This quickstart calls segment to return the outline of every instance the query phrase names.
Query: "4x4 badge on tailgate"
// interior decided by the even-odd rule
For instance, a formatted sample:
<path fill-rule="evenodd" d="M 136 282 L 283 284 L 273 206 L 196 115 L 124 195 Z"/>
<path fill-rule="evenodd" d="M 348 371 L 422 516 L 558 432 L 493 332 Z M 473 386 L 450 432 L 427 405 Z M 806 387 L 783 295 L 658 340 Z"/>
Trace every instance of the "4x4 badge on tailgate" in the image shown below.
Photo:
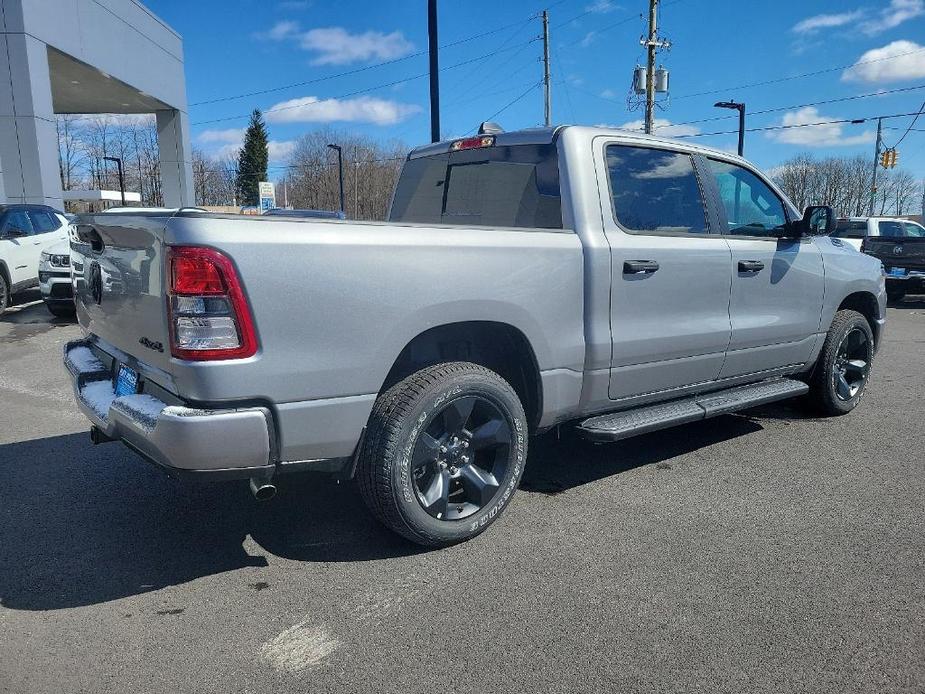
<path fill-rule="evenodd" d="M 153 350 L 163 353 L 164 349 L 163 344 L 159 341 L 154 341 L 144 336 L 139 339 L 139 344 Z"/>
<path fill-rule="evenodd" d="M 103 291 L 101 269 L 99 263 L 95 261 L 90 264 L 89 279 L 90 291 L 95 303 L 100 304 L 102 299 L 102 295 Z"/>

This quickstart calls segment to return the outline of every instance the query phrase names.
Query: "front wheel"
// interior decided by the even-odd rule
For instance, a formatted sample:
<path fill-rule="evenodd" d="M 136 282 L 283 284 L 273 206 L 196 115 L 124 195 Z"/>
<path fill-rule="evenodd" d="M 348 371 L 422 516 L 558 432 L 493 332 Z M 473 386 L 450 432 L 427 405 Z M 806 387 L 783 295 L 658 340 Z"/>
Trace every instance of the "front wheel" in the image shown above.
<path fill-rule="evenodd" d="M 820 354 L 812 377 L 810 397 L 814 405 L 826 415 L 845 415 L 856 407 L 863 395 L 867 384 L 874 352 L 874 338 L 870 325 L 863 315 L 853 310 L 841 310 L 836 313 Z"/>
<path fill-rule="evenodd" d="M 470 362 L 451 362 L 423 368 L 390 388 L 376 400 L 359 457 L 357 474 L 361 493 L 372 513 L 390 529 L 421 545 L 444 546 L 470 539 L 487 528 L 499 516 L 519 484 L 527 454 L 527 421 L 521 402 L 512 387 L 495 372 Z"/>

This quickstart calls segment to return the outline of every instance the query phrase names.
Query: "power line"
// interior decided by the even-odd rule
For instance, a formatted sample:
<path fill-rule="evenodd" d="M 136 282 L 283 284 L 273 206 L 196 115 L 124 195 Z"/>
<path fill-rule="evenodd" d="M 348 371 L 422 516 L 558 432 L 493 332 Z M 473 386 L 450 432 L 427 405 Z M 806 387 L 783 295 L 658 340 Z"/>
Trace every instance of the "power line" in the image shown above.
<path fill-rule="evenodd" d="M 729 88 L 724 88 L 685 94 L 673 97 L 675 100 L 710 95 L 725 93 L 735 90 L 744 89 L 772 84 L 819 75 L 850 68 L 855 66 L 869 64 L 893 59 L 925 51 L 925 48 L 919 48 L 914 50 L 874 59 L 856 62 L 848 65 L 844 65 L 827 68 L 811 72 L 741 85 Z"/>
<path fill-rule="evenodd" d="M 896 149 L 902 142 L 913 128 L 920 115 L 925 111 L 925 103 L 924 101 L 919 110 L 906 130 L 900 138 L 895 144 L 892 148 L 886 148 L 889 149 Z"/>
<path fill-rule="evenodd" d="M 862 94 L 785 106 L 775 107 L 752 111 L 748 111 L 747 115 L 752 116 L 809 107 L 850 101 L 918 90 L 925 89 L 925 84 L 913 86 L 884 90 Z M 680 125 L 689 125 L 730 119 L 738 116 L 725 115 L 674 123 L 669 126 L 660 127 L 670 127 Z"/>
<path fill-rule="evenodd" d="M 200 101 L 189 104 L 191 106 L 197 106 L 223 102 L 268 94 L 318 83 L 365 72 L 373 69 L 398 63 L 428 54 L 425 49 L 405 56 L 376 63 L 322 77 L 255 91 Z M 440 50 L 453 47 L 502 32 L 510 28 L 523 25 L 539 16 L 536 11 L 525 19 L 509 23 L 481 33 L 468 36 L 440 46 Z M 551 7 L 561 4 L 567 0 L 558 0 L 547 7 Z"/>
<path fill-rule="evenodd" d="M 263 110 L 263 114 L 272 113 L 299 108 L 307 108 L 321 103 L 326 100 L 341 99 L 370 92 L 427 77 L 429 72 L 424 73 L 404 78 L 335 96 L 304 104 L 285 106 Z M 533 43 L 537 39 L 530 39 L 529 41 L 504 48 L 447 66 L 440 68 L 440 72 L 456 68 L 505 52 Z M 190 125 L 202 125 L 241 119 L 250 117 L 250 113 L 195 122 Z"/>
<path fill-rule="evenodd" d="M 812 127 L 826 125 L 851 123 L 858 124 L 879 118 L 886 119 L 915 116 L 915 112 L 909 113 L 895 114 L 880 116 L 870 116 L 858 118 L 837 119 L 807 123 L 767 126 L 746 129 L 746 132 L 754 132 L 792 129 L 806 127 Z M 729 131 L 721 131 L 705 133 L 688 134 L 676 135 L 675 138 L 685 138 L 732 134 L 739 133 L 738 129 Z"/>
<path fill-rule="evenodd" d="M 513 99 L 500 109 L 485 119 L 486 121 L 490 121 L 522 99 L 533 90 L 539 87 L 543 83 L 542 80 L 534 83 L 518 96 Z M 467 131 L 467 134 L 472 132 L 478 128 L 478 126 L 476 126 Z"/>

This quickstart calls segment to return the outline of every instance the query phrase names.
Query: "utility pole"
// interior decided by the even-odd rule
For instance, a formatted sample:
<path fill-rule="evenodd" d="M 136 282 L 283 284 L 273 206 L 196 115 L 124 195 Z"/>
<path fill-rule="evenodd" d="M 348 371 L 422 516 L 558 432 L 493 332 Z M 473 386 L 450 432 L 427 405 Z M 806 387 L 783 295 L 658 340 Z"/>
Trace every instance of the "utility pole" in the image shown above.
<path fill-rule="evenodd" d="M 438 142 L 440 138 L 439 89 L 437 6 L 437 0 L 428 0 L 428 22 L 429 56 L 430 93 L 431 119 L 431 136 L 432 142 Z"/>
<path fill-rule="evenodd" d="M 649 0 L 649 32 L 648 39 L 645 43 L 647 48 L 646 95 L 645 118 L 645 134 L 651 134 L 653 130 L 655 98 L 655 87 L 654 80 L 656 49 L 658 44 L 657 35 L 657 12 L 658 0 Z"/>
<path fill-rule="evenodd" d="M 551 95 L 550 72 L 549 45 L 549 27 L 548 12 L 544 9 L 542 13 L 543 33 L 543 49 L 544 71 L 544 122 L 547 127 L 551 126 Z"/>
<path fill-rule="evenodd" d="M 869 211 L 869 217 L 874 215 L 875 202 L 877 187 L 877 177 L 880 154 L 880 150 L 882 142 L 882 118 L 878 118 L 878 123 L 873 162 L 872 182 Z"/>
<path fill-rule="evenodd" d="M 358 212 L 358 176 L 359 172 L 358 149 L 358 145 L 355 143 L 354 160 L 354 211 L 354 219 L 359 219 Z"/>

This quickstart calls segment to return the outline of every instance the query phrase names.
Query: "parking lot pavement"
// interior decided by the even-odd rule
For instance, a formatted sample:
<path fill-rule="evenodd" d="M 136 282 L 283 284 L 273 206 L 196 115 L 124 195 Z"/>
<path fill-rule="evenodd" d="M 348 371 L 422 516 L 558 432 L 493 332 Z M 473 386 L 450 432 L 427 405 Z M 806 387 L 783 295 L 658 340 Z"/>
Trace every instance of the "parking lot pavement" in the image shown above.
<path fill-rule="evenodd" d="M 365 511 L 353 487 L 302 477 L 284 485 L 276 499 L 261 505 L 242 483 L 182 486 L 139 460 L 121 445 L 91 446 L 86 423 L 75 411 L 60 357 L 62 344 L 80 333 L 76 324 L 50 319 L 41 303 L 26 296 L 0 326 L 0 692 L 163 692 L 489 691 L 922 692 L 925 687 L 925 439 L 924 424 L 925 300 L 910 299 L 890 311 L 888 329 L 864 403 L 847 418 L 816 419 L 791 406 L 773 406 L 599 447 L 551 434 L 533 442 L 523 486 L 498 524 L 472 542 L 441 551 L 424 552 L 380 528 Z"/>

